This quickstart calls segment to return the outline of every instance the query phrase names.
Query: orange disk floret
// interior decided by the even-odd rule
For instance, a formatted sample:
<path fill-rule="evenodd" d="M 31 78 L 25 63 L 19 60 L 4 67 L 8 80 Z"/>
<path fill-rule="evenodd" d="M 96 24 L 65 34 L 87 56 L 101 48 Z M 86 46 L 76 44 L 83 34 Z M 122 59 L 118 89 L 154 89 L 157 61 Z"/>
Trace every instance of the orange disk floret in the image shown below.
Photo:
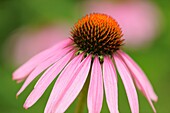
<path fill-rule="evenodd" d="M 87 52 L 88 53 L 100 55 L 111 54 L 120 48 L 124 39 L 121 39 L 122 35 L 122 33 L 121 29 L 116 21 L 111 17 L 105 14 L 93 13 L 94 14 L 87 15 L 77 22 L 71 31 L 72 37 L 76 45 L 79 49 Z"/>

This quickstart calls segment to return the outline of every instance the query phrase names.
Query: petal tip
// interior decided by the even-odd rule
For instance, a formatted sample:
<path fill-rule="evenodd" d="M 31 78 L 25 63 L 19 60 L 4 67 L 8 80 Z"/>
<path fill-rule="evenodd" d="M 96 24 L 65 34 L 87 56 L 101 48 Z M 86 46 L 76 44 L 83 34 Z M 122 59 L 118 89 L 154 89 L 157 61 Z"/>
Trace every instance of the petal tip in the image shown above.
<path fill-rule="evenodd" d="M 20 92 L 21 91 L 17 92 L 16 97 L 17 99 L 20 94 Z"/>
<path fill-rule="evenodd" d="M 17 75 L 14 71 L 12 74 L 12 80 L 16 80 L 17 79 L 16 76 Z"/>
<path fill-rule="evenodd" d="M 154 100 L 157 101 L 158 101 L 158 97 L 155 93 Z"/>
<path fill-rule="evenodd" d="M 26 103 L 23 105 L 24 109 L 28 110 L 27 109 L 29 108 Z"/>
<path fill-rule="evenodd" d="M 158 96 L 155 96 L 153 99 L 154 102 L 157 102 L 158 100 Z"/>

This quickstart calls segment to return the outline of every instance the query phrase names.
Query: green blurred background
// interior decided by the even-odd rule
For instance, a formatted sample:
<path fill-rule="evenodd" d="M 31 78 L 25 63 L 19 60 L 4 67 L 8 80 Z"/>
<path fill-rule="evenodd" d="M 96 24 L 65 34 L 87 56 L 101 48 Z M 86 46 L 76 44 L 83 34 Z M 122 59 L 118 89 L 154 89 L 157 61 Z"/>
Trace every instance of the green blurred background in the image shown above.
<path fill-rule="evenodd" d="M 83 15 L 85 15 L 80 7 L 80 4 L 84 4 L 85 0 L 27 0 L 0 0 L 0 113 L 43 113 L 44 108 L 51 90 L 52 88 L 52 84 L 38 102 L 32 107 L 26 110 L 22 107 L 25 100 L 31 90 L 36 82 L 36 80 L 20 95 L 18 99 L 16 99 L 16 94 L 22 84 L 16 84 L 16 82 L 12 80 L 12 73 L 17 67 L 10 61 L 9 57 L 2 55 L 12 51 L 6 51 L 7 46 L 4 45 L 14 31 L 19 28 L 23 26 L 39 26 L 56 21 L 66 21 L 72 25 Z M 163 16 L 163 27 L 160 34 L 156 37 L 151 46 L 142 48 L 135 50 L 126 49 L 126 52 L 132 56 L 139 64 L 147 74 L 159 98 L 157 103 L 154 103 L 158 113 L 170 113 L 170 88 L 169 90 L 170 82 L 170 35 L 170 4 L 169 0 L 151 0 L 158 6 L 162 12 Z M 119 80 L 119 105 L 120 113 L 129 113 L 130 111 L 127 99 L 121 80 Z M 152 113 L 152 110 L 144 96 L 138 91 L 140 107 L 140 113 Z M 74 108 L 76 105 L 76 100 L 66 112 L 70 113 L 74 112 Z M 104 99 L 102 113 L 108 112 L 107 104 Z M 87 105 L 85 111 L 83 112 L 87 112 Z"/>

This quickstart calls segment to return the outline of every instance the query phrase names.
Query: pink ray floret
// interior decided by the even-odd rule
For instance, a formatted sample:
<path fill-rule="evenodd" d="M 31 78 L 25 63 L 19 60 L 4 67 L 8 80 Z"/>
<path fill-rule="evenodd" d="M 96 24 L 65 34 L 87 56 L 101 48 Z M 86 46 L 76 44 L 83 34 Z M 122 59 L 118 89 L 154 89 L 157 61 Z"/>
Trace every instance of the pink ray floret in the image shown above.
<path fill-rule="evenodd" d="M 116 53 L 114 56 L 113 56 L 118 70 L 120 74 L 122 80 L 125 87 L 126 92 L 127 94 L 131 109 L 132 113 L 138 113 L 139 111 L 138 99 L 136 90 L 134 84 L 130 75 L 130 73 L 124 62 L 120 58 Z"/>
<path fill-rule="evenodd" d="M 100 113 L 102 107 L 103 97 L 103 87 L 102 72 L 100 63 L 97 57 L 95 57 L 94 60 L 93 64 L 92 69 L 91 75 L 89 88 L 88 93 L 88 100 L 87 98 L 88 105 L 88 109 L 89 113 Z"/>
<path fill-rule="evenodd" d="M 118 93 L 117 82 L 117 78 L 116 71 L 111 59 L 110 58 L 106 56 L 104 59 L 103 66 L 103 77 L 105 90 L 107 103 L 110 111 L 112 113 L 119 113 L 118 108 Z"/>
<path fill-rule="evenodd" d="M 122 51 L 119 51 L 120 54 L 123 58 L 127 64 L 132 72 L 134 73 L 132 74 L 135 79 L 135 80 L 138 84 L 142 84 L 138 86 L 141 86 L 141 88 L 138 88 L 141 89 L 142 87 L 141 85 L 143 85 L 144 88 L 146 89 L 143 89 L 143 90 L 147 90 L 147 91 L 151 99 L 154 101 L 157 101 L 158 98 L 153 89 L 153 88 L 146 75 L 144 73 L 140 67 L 127 54 Z M 142 91 L 144 93 L 145 91 Z"/>

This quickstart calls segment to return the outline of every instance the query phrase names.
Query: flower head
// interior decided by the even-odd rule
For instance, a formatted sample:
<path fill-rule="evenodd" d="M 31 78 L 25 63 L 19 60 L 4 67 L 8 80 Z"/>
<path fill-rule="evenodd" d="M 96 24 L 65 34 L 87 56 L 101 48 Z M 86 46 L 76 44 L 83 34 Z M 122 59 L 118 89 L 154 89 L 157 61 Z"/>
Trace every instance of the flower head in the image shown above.
<path fill-rule="evenodd" d="M 93 13 L 84 17 L 76 23 L 71 32 L 71 38 L 67 39 L 44 51 L 35 56 L 22 66 L 13 73 L 13 79 L 19 81 L 25 80 L 23 85 L 17 94 L 17 96 L 30 84 L 33 79 L 37 77 L 40 73 L 46 70 L 40 78 L 32 91 L 26 100 L 24 104 L 24 108 L 28 108 L 32 106 L 42 95 L 53 80 L 58 76 L 45 108 L 45 113 L 56 113 L 65 112 L 65 111 L 75 99 L 81 91 L 86 81 L 87 83 L 87 77 L 90 76 L 90 84 L 89 82 L 87 101 L 88 105 L 88 109 L 90 113 L 98 113 L 101 111 L 104 91 L 105 89 L 106 98 L 107 102 L 110 112 L 117 113 L 119 112 L 118 107 L 118 97 L 117 80 L 117 76 L 115 66 L 115 64 L 122 80 L 127 94 L 131 109 L 132 113 L 139 113 L 139 108 L 138 99 L 134 83 L 135 82 L 138 89 L 141 91 L 148 101 L 153 109 L 154 113 L 156 111 L 153 105 L 152 100 L 157 102 L 157 97 L 149 81 L 141 69 L 127 54 L 123 52 L 120 48 L 123 42 L 121 29 L 116 21 L 108 15 L 96 13 Z"/>
<path fill-rule="evenodd" d="M 80 48 L 78 49 L 87 52 L 85 53 L 90 53 L 96 55 L 110 55 L 117 50 L 118 50 L 121 45 L 122 45 L 123 39 L 121 39 L 122 35 L 122 32 L 119 26 L 115 20 L 109 16 L 108 16 L 104 14 L 89 14 L 91 15 L 86 15 L 85 17 L 78 21 L 77 25 L 76 23 L 75 25 L 71 33 L 72 33 L 72 36 L 73 40 L 78 48 Z"/>

